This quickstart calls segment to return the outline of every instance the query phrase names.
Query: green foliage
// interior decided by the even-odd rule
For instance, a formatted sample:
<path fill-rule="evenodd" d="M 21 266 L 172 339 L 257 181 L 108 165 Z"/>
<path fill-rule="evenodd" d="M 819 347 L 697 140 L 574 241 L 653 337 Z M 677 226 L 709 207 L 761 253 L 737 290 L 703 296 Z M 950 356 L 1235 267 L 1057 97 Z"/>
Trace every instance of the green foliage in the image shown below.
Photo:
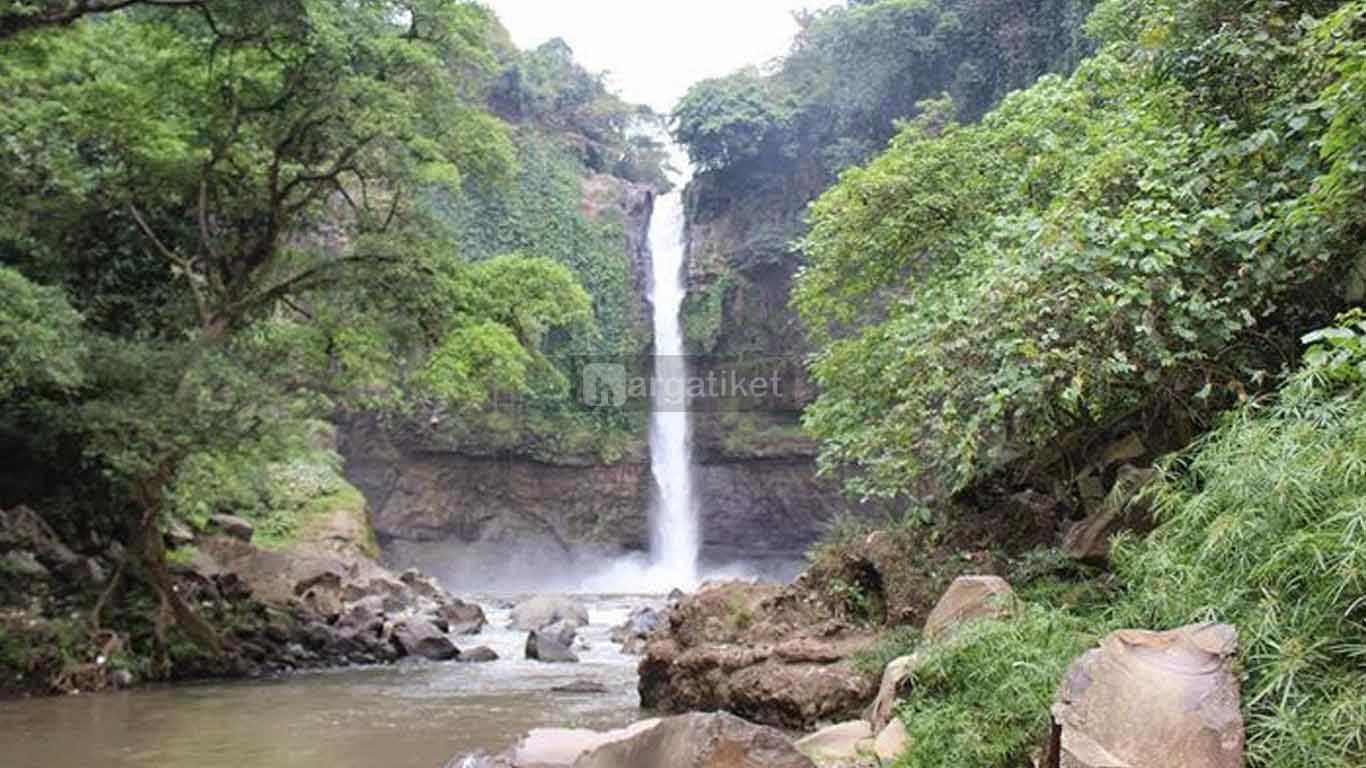
<path fill-rule="evenodd" d="M 714 353 L 722 331 L 725 302 L 733 287 L 733 277 L 727 276 L 700 290 L 690 290 L 686 297 L 681 311 L 685 340 L 691 349 L 707 354 Z"/>
<path fill-rule="evenodd" d="M 789 53 L 770 76 L 751 69 L 696 84 L 678 106 L 673 115 L 675 137 L 688 148 L 692 161 L 705 171 L 717 171 L 748 163 L 752 167 L 732 177 L 728 186 L 743 194 L 743 185 L 765 170 L 750 161 L 765 159 L 767 167 L 809 166 L 814 158 L 822 177 L 869 157 L 892 135 L 895 121 L 913 115 L 918 101 L 944 92 L 950 95 L 960 116 L 974 119 L 1013 88 L 1022 87 L 1044 72 L 1068 68 L 1087 49 L 1079 30 L 1090 0 L 1042 0 L 1025 4 L 974 0 L 879 0 L 848 3 L 798 15 L 800 31 Z"/>
<path fill-rule="evenodd" d="M 1359 250 L 1356 222 L 1322 197 L 1322 183 L 1333 168 L 1319 147 L 1332 115 L 1343 109 L 1340 66 L 1322 52 L 1324 22 L 1284 18 L 1271 2 L 1219 25 L 1219 35 L 1185 34 L 1153 46 L 1143 24 L 1131 25 L 1141 40 L 1118 39 L 1067 79 L 1051 77 L 1009 98 L 979 125 L 935 127 L 924 120 L 909 124 L 884 155 L 853 171 L 812 207 L 812 229 L 803 246 L 811 263 L 801 278 L 794 302 L 822 347 L 810 367 L 823 393 L 807 414 L 806 426 L 825 441 L 824 465 L 854 464 L 864 472 L 852 489 L 876 495 L 906 491 L 928 476 L 955 490 L 1027 453 L 1085 436 L 1126 417 L 1174 412 L 1198 421 L 1274 374 L 1288 354 L 1251 340 L 1290 336 L 1342 302 L 1329 286 L 1351 271 Z M 1257 84 L 1225 89 L 1226 79 L 1256 76 Z"/>
<path fill-rule="evenodd" d="M 79 502 L 80 526 L 108 516 L 146 567 L 137 569 L 163 600 L 179 601 L 157 578 L 163 555 L 152 525 L 225 511 L 251 518 L 265 543 L 288 543 L 330 511 L 363 512 L 363 500 L 340 479 L 337 457 L 310 447 L 314 421 L 347 407 L 410 409 L 419 400 L 472 411 L 505 392 L 564 387 L 544 356 L 555 334 L 588 318 L 589 298 L 571 270 L 550 260 L 507 256 L 473 264 L 458 257 L 452 230 L 430 216 L 430 198 L 508 179 L 514 158 L 507 128 L 486 109 L 481 88 L 495 68 L 488 11 L 464 0 L 425 0 L 402 4 L 321 0 L 267 4 L 230 1 L 199 5 L 193 13 L 146 8 L 0 39 L 0 163 L 0 288 L 8 298 L 0 312 L 0 398 L 19 388 L 24 400 L 2 414 L 6 427 L 38 419 L 45 429 L 12 438 L 34 455 L 60 454 L 91 494 Z M 214 632 L 200 621 L 179 628 L 212 653 Z"/>
<path fill-rule="evenodd" d="M 622 221 L 594 221 L 583 215 L 582 168 L 554 139 L 530 132 L 520 134 L 517 178 L 507 185 L 468 185 L 462 193 L 437 201 L 438 214 L 452 223 L 463 255 L 477 261 L 508 253 L 524 253 L 563 264 L 572 270 L 592 298 L 593 324 L 578 328 L 567 345 L 573 354 L 624 354 L 634 350 L 630 334 L 631 284 L 630 266 L 625 257 L 625 236 Z M 474 282 L 475 291 L 483 287 Z"/>
<path fill-rule="evenodd" d="M 1170 465 L 1156 501 L 1162 526 L 1145 541 L 1119 540 L 1115 553 L 1118 570 L 1128 589 L 1118 611 L 1120 620 L 1130 625 L 1166 627 L 1207 620 L 1226 621 L 1239 627 L 1249 765 L 1282 768 L 1354 766 L 1366 750 L 1366 692 L 1360 672 L 1366 649 L 1366 516 L 1366 406 L 1362 377 L 1345 383 L 1335 370 L 1312 362 L 1282 390 L 1276 403 L 1250 405 L 1230 415 L 1224 425 Z M 1353 362 L 1366 360 L 1358 347 Z"/>
<path fill-rule="evenodd" d="M 779 156 L 786 152 L 786 135 L 791 129 L 795 114 L 791 99 L 773 87 L 755 70 L 746 70 L 726 77 L 704 80 L 692 86 L 672 115 L 674 136 L 686 146 L 692 162 L 702 170 L 714 170 L 756 158 Z"/>
<path fill-rule="evenodd" d="M 1221 427 L 1169 461 L 1155 492 L 1160 525 L 1148 538 L 1119 537 L 1113 555 L 1120 588 L 1105 595 L 1102 581 L 1078 582 L 1074 586 L 1094 593 L 1077 601 L 1054 579 L 1063 571 L 1055 553 L 1041 552 L 1024 559 L 1013 579 L 1031 604 L 1007 622 L 979 622 L 955 633 L 950 642 L 919 647 L 926 663 L 916 671 L 911 695 L 899 708 L 912 745 L 897 765 L 920 767 L 957 765 L 1006 766 L 1021 764 L 1046 733 L 1048 707 L 1066 666 L 1096 638 L 1118 627 L 1166 629 L 1212 620 L 1237 626 L 1248 765 L 1258 768 L 1355 767 L 1366 746 L 1366 713 L 1360 661 L 1366 650 L 1366 523 L 1366 415 L 1365 378 L 1344 379 L 1335 374 L 1337 363 L 1311 360 L 1283 386 L 1275 401 L 1253 401 L 1230 413 Z M 890 635 L 869 664 L 911 651 L 910 644 Z M 1366 361 L 1366 351 L 1357 348 L 1346 362 Z"/>
<path fill-rule="evenodd" d="M 896 659 L 913 654 L 918 648 L 921 642 L 921 634 L 917 629 L 902 626 L 892 628 L 883 633 L 871 647 L 854 655 L 852 659 L 855 668 L 863 674 L 880 678 L 887 666 Z"/>
<path fill-rule="evenodd" d="M 80 316 L 68 303 L 59 290 L 36 285 L 12 269 L 0 265 L 0 295 L 6 300 L 0 307 L 0 401 L 9 396 L 17 389 L 47 387 L 69 390 L 81 384 L 84 347 Z"/>
<path fill-rule="evenodd" d="M 580 159 L 590 171 L 611 174 L 627 180 L 649 184 L 664 192 L 670 185 L 664 170 L 668 160 L 663 145 L 650 134 L 660 120 L 647 108 L 627 104 L 608 90 L 605 75 L 589 72 L 574 60 L 572 49 L 561 39 L 555 38 L 530 51 L 512 53 L 495 78 L 490 99 L 496 111 L 511 120 L 534 123 L 547 132 L 581 137 Z"/>
<path fill-rule="evenodd" d="M 954 766 L 1001 768 L 1029 764 L 1031 752 L 1048 736 L 1052 698 L 1068 664 L 1094 641 L 1083 621 L 1061 610 L 1027 605 L 1010 621 L 976 621 L 956 631 L 950 641 L 922 646 L 922 663 L 914 670 L 911 696 L 901 704 L 898 713 L 908 732 L 908 748 L 895 765 L 907 768 L 936 768 Z"/>
<path fill-rule="evenodd" d="M 1366 312 L 1359 308 L 1355 308 L 1339 317 L 1337 326 L 1320 329 L 1304 336 L 1301 341 L 1308 346 L 1304 360 L 1305 365 L 1313 376 L 1338 384 L 1359 383 L 1366 382 Z"/>

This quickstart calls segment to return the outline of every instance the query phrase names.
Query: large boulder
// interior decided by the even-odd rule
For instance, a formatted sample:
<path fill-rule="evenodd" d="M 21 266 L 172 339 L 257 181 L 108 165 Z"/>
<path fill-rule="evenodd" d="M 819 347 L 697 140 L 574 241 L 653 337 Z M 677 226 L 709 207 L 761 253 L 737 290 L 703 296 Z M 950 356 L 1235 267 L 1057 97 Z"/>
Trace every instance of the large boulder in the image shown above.
<path fill-rule="evenodd" d="M 398 623 L 392 629 L 391 639 L 394 646 L 403 655 L 423 658 L 434 661 L 445 661 L 458 658 L 460 653 L 452 641 L 434 625 L 429 621 L 417 619 Z"/>
<path fill-rule="evenodd" d="M 613 628 L 610 634 L 611 641 L 621 646 L 621 652 L 632 655 L 641 655 L 644 651 L 649 637 L 664 624 L 664 616 L 659 611 L 648 606 L 643 606 L 634 610 L 624 623 Z"/>
<path fill-rule="evenodd" d="M 805 731 L 823 722 L 838 722 L 859 716 L 876 692 L 876 678 L 861 671 L 851 659 L 876 641 L 872 630 L 840 620 L 820 597 L 798 585 L 784 587 L 748 582 L 715 582 L 684 598 L 652 636 L 639 667 L 639 690 L 642 706 L 667 712 L 726 710 L 758 723 Z"/>
<path fill-rule="evenodd" d="M 573 624 L 576 628 L 589 625 L 589 614 L 584 604 L 579 600 L 566 596 L 556 596 L 544 595 L 531 598 L 515 606 L 511 613 L 510 628 L 525 631 L 539 630 L 561 621 Z"/>
<path fill-rule="evenodd" d="M 1058 741 L 1050 746 L 1050 753 L 1057 755 L 1059 768 L 1168 768 L 1240 768 L 1243 764 L 1243 722 L 1240 711 L 1239 679 L 1232 666 L 1238 637 L 1235 627 L 1202 623 L 1167 632 L 1124 630 L 1111 634 L 1071 665 L 1057 694 L 1052 711 Z"/>
<path fill-rule="evenodd" d="M 872 756 L 874 735 L 873 730 L 867 721 L 857 720 L 830 726 L 800 739 L 795 744 L 796 749 L 819 766 L 826 767 L 846 766 L 858 763 Z"/>
<path fill-rule="evenodd" d="M 780 731 L 754 724 L 725 713 L 690 714 L 666 719 L 629 738 L 612 742 L 588 752 L 574 763 L 574 768 L 727 768 L 749 768 L 754 765 L 769 768 L 814 768 L 813 763 L 796 749 Z"/>
<path fill-rule="evenodd" d="M 550 663 L 577 663 L 579 659 L 568 645 L 563 643 L 554 635 L 533 631 L 528 634 L 525 649 L 526 659 Z"/>
<path fill-rule="evenodd" d="M 963 576 L 954 580 L 932 611 L 925 624 L 924 633 L 926 638 L 932 640 L 942 638 L 954 627 L 973 620 L 1002 618 L 1009 615 L 1013 607 L 1014 593 L 1009 584 L 998 576 Z"/>
<path fill-rule="evenodd" d="M 536 631 L 540 636 L 553 638 L 557 642 L 566 647 L 573 648 L 578 637 L 578 626 L 572 621 L 561 620 Z"/>
<path fill-rule="evenodd" d="M 450 633 L 457 635 L 474 635 L 480 633 L 487 623 L 485 613 L 479 605 L 452 598 L 447 602 L 439 605 L 435 611 L 435 616 L 448 623 Z"/>
<path fill-rule="evenodd" d="M 865 719 L 869 721 L 875 730 L 883 728 L 893 717 L 897 700 L 905 695 L 906 690 L 914 672 L 921 662 L 919 655 L 910 655 L 897 658 L 888 664 L 884 669 L 876 698 L 865 713 Z"/>

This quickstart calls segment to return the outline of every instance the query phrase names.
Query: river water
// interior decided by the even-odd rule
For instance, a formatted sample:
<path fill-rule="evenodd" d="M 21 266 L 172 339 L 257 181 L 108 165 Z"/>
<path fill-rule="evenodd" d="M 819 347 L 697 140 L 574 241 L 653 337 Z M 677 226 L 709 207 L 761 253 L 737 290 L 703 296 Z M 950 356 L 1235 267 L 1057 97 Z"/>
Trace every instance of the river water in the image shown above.
<path fill-rule="evenodd" d="M 581 664 L 544 665 L 523 659 L 524 633 L 505 629 L 508 602 L 482 600 L 491 625 L 480 635 L 463 639 L 462 649 L 487 644 L 502 658 L 489 664 L 421 664 L 297 675 L 281 681 L 171 686 L 126 692 L 0 703 L 0 768 L 441 768 L 454 756 L 477 750 L 500 751 L 533 727 L 616 728 L 640 719 L 636 689 L 636 658 L 623 655 L 607 638 L 611 627 L 624 622 L 633 607 L 659 601 L 638 597 L 589 597 L 591 626 L 580 632 L 592 648 L 579 651 Z M 583 678 L 606 685 L 608 694 L 557 694 L 549 689 Z"/>

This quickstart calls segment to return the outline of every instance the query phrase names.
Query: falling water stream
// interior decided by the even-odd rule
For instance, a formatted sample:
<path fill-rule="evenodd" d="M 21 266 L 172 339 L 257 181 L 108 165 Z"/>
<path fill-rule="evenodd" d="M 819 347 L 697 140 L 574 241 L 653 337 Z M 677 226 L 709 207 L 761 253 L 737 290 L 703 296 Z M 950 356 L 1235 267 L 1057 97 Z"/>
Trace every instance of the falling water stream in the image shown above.
<path fill-rule="evenodd" d="M 655 349 L 650 432 L 651 464 L 657 492 L 651 515 L 652 570 L 675 586 L 689 588 L 696 584 L 700 541 L 696 498 L 693 491 L 690 423 L 687 380 L 688 375 L 681 312 L 687 294 L 684 239 L 684 214 L 681 191 L 676 190 L 657 199 L 649 233 L 652 259 L 650 299 L 653 310 Z"/>

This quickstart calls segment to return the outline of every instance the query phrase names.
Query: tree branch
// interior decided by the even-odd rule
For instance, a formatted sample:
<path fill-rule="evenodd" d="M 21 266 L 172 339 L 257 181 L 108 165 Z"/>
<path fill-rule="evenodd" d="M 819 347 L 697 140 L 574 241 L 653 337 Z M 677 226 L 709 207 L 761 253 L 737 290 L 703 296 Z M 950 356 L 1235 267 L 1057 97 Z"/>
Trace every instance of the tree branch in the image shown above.
<path fill-rule="evenodd" d="M 46 7 L 35 12 L 24 12 L 12 11 L 0 13 L 0 43 L 25 31 L 44 27 L 70 25 L 84 16 L 111 12 L 137 5 L 168 7 L 201 7 L 204 0 L 75 0 L 75 2 L 47 3 Z"/>
<path fill-rule="evenodd" d="M 183 271 L 196 303 L 197 313 L 202 324 L 208 326 L 210 319 L 210 315 L 206 300 L 200 287 L 196 281 L 195 266 L 195 260 L 183 257 L 167 247 L 155 233 L 135 205 L 130 202 L 127 206 L 128 210 L 142 230 L 164 256 Z"/>

